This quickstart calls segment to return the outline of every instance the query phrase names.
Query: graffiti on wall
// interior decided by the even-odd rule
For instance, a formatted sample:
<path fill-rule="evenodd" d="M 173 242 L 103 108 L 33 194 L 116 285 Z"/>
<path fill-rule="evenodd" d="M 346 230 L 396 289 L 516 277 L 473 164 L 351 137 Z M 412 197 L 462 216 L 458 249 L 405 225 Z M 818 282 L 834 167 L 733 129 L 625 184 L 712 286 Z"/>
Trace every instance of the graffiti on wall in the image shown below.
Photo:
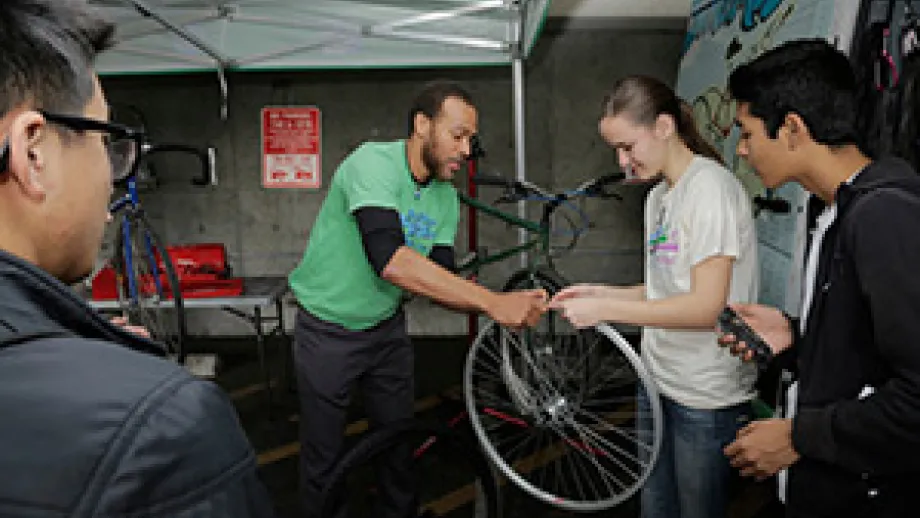
<path fill-rule="evenodd" d="M 749 61 L 774 45 L 776 37 L 780 30 L 788 21 L 796 8 L 796 1 L 771 0 L 770 1 L 732 2 L 709 2 L 709 8 L 715 15 L 711 18 L 719 21 L 718 27 L 728 27 L 725 16 L 726 10 L 718 6 L 731 5 L 737 10 L 731 14 L 737 18 L 738 4 L 745 4 L 739 23 L 741 31 L 748 33 L 752 37 L 745 42 L 737 35 L 731 38 L 725 48 L 723 64 L 725 78 L 739 64 Z M 734 125 L 735 105 L 729 98 L 724 81 L 720 84 L 711 84 L 696 94 L 691 101 L 696 122 L 702 133 L 717 149 L 722 151 L 732 169 L 738 176 L 751 196 L 762 195 L 763 187 L 754 173 L 744 160 L 736 156 L 733 150 L 734 141 L 730 139 Z M 750 4 L 765 10 L 747 9 Z M 715 62 L 710 65 L 718 66 Z"/>
<path fill-rule="evenodd" d="M 761 24 L 769 20 L 779 7 L 783 0 L 743 0 L 737 1 L 709 0 L 693 9 L 685 43 L 685 50 L 703 35 L 711 35 L 723 27 L 730 27 L 740 14 L 739 28 L 745 32 L 752 31 Z"/>
<path fill-rule="evenodd" d="M 736 107 L 727 94 L 727 79 L 733 69 L 785 41 L 796 38 L 831 37 L 838 9 L 850 9 L 857 4 L 856 0 L 693 0 L 688 33 L 678 75 L 677 93 L 692 105 L 696 122 L 702 133 L 722 154 L 728 166 L 738 177 L 751 197 L 768 195 L 750 166 L 735 153 L 739 132 L 734 123 Z M 761 213 L 757 218 L 758 252 L 760 267 L 760 302 L 782 307 L 794 314 L 800 290 L 798 268 L 791 268 L 800 243 L 796 229 L 797 213 L 804 199 L 801 188 L 793 184 L 781 188 L 770 194 L 791 202 L 795 208 L 788 214 Z"/>

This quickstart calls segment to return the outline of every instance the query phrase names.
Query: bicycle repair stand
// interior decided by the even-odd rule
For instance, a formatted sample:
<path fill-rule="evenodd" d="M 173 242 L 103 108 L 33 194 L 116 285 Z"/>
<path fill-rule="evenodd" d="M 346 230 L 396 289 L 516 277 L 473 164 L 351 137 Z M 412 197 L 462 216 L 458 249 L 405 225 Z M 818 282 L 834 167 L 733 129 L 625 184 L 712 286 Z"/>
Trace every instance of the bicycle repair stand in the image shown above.
<path fill-rule="evenodd" d="M 467 186 L 469 198 L 477 198 L 477 186 L 474 180 L 478 171 L 479 160 L 485 156 L 485 151 L 478 136 L 474 136 L 471 140 L 471 145 L 470 154 L 467 161 L 468 175 L 468 182 Z M 478 248 L 477 221 L 477 213 L 474 207 L 468 205 L 468 249 L 470 254 L 477 254 Z M 468 316 L 468 340 L 471 345 L 478 334 L 478 323 L 479 315 L 471 313 Z M 477 272 L 473 271 L 469 279 L 475 282 L 477 277 Z"/>

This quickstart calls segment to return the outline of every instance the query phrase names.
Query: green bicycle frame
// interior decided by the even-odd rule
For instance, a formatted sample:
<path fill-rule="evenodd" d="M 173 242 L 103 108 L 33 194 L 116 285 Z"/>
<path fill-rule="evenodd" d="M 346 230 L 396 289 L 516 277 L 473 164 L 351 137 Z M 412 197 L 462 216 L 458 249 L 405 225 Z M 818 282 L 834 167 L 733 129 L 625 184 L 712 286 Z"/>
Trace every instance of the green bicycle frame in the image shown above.
<path fill-rule="evenodd" d="M 470 263 L 463 266 L 462 270 L 477 272 L 484 266 L 499 262 L 532 249 L 538 249 L 537 255 L 549 264 L 551 260 L 549 255 L 550 245 L 550 231 L 548 227 L 495 208 L 480 201 L 458 192 L 458 198 L 464 204 L 515 227 L 527 230 L 532 236 L 526 241 L 516 246 L 504 249 L 498 252 L 481 256 L 477 255 Z M 529 259 L 532 264 L 535 260 Z"/>

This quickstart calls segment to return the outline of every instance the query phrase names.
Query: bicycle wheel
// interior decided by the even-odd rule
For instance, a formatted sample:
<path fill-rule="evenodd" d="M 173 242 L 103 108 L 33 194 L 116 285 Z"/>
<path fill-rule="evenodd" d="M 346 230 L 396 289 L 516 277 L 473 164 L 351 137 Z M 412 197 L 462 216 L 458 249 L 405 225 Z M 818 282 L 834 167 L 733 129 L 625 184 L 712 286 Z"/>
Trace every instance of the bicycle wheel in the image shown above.
<path fill-rule="evenodd" d="M 186 323 L 180 286 L 174 266 L 157 234 L 152 229 L 142 212 L 138 210 L 129 210 L 122 219 L 122 228 L 115 240 L 115 256 L 112 261 L 116 273 L 118 297 L 122 310 L 131 324 L 142 326 L 147 329 L 153 340 L 164 345 L 168 354 L 182 364 L 185 360 L 184 340 L 186 335 Z"/>
<path fill-rule="evenodd" d="M 598 511 L 610 508 L 630 498 L 644 483 L 656 461 L 661 443 L 661 408 L 656 389 L 640 359 L 629 343 L 612 326 L 600 325 L 591 333 L 577 331 L 550 312 L 535 330 L 513 331 L 491 322 L 481 330 L 469 353 L 465 369 L 464 394 L 473 430 L 490 460 L 517 486 L 538 500 L 568 511 Z M 649 414 L 639 413 L 636 397 L 643 391 L 649 395 L 651 410 Z"/>
<path fill-rule="evenodd" d="M 522 290 L 540 288 L 545 289 L 550 296 L 561 289 L 567 284 L 555 271 L 544 268 L 539 269 L 526 269 L 515 272 L 503 286 L 503 291 L 507 291 Z"/>
<path fill-rule="evenodd" d="M 561 315 L 547 312 L 536 327 L 520 331 L 519 335 L 527 344 L 541 344 L 534 351 L 547 361 L 551 357 L 556 364 L 570 363 L 574 364 L 585 358 L 585 368 L 580 370 L 587 375 L 597 362 L 601 347 L 597 347 L 598 336 L 591 336 L 592 331 L 573 332 L 571 326 L 566 323 Z M 545 268 L 521 270 L 513 274 L 505 284 L 503 291 L 544 289 L 551 297 L 569 283 L 553 270 Z M 507 348 L 502 348 L 503 369 L 507 372 L 514 372 L 524 377 L 533 371 L 526 366 L 526 358 L 520 355 L 508 354 Z M 501 341 L 501 328 L 496 326 L 490 340 Z M 569 381 L 584 386 L 587 381 L 587 376 L 582 379 Z M 520 398 L 520 391 L 507 394 Z M 487 380 L 479 380 L 481 385 L 488 384 Z"/>
<path fill-rule="evenodd" d="M 567 369 L 573 372 L 566 381 L 568 390 L 578 394 L 581 399 L 589 397 L 587 393 L 592 374 L 602 369 L 611 367 L 608 355 L 618 347 L 604 334 L 594 329 L 574 330 L 559 313 L 551 312 L 546 314 L 536 327 L 518 332 L 520 336 L 527 344 L 541 344 L 535 350 L 545 363 L 551 361 L 556 365 L 556 370 Z M 569 284 L 554 270 L 547 268 L 521 270 L 512 275 L 503 287 L 506 291 L 542 288 L 551 296 Z M 503 348 L 503 357 L 506 368 L 523 375 L 533 372 L 524 363 L 526 359 L 519 355 L 507 355 Z M 496 327 L 498 334 L 494 334 L 490 339 L 500 341 L 502 336 Z M 566 367 L 578 365 L 577 370 Z"/>
<path fill-rule="evenodd" d="M 374 468 L 383 455 L 402 450 L 406 455 L 411 455 L 413 467 L 412 482 L 417 491 L 420 517 L 437 517 L 450 513 L 451 517 L 468 516 L 478 518 L 498 518 L 498 487 L 490 467 L 484 456 L 456 430 L 440 424 L 428 423 L 414 419 L 406 419 L 374 430 L 364 437 L 340 459 L 333 470 L 324 492 L 321 517 L 332 518 L 337 508 L 347 502 L 351 505 L 349 517 L 373 517 L 372 506 L 376 493 Z"/>

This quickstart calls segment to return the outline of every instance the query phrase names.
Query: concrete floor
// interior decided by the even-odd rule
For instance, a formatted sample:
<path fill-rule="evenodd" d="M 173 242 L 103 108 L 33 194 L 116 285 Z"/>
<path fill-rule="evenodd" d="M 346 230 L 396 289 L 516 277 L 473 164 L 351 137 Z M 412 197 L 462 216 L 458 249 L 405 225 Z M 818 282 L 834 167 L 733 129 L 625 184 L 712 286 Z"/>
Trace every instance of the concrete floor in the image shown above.
<path fill-rule="evenodd" d="M 216 382 L 228 392 L 237 408 L 242 422 L 259 456 L 261 476 L 272 493 L 280 518 L 297 518 L 297 437 L 298 417 L 296 395 L 281 374 L 281 357 L 276 354 L 269 358 L 273 388 L 271 414 L 267 410 L 266 391 L 254 352 L 254 341 L 248 339 L 192 340 L 188 347 L 192 351 L 221 351 L 222 368 Z M 416 359 L 417 417 L 445 423 L 462 411 L 463 405 L 459 393 L 466 350 L 465 339 L 415 339 Z M 424 481 L 419 489 L 421 501 L 453 502 L 445 506 L 452 511 L 442 515 L 447 518 L 473 517 L 474 513 L 468 498 L 455 499 L 457 490 L 467 485 L 462 480 L 470 471 L 452 466 L 449 470 L 429 465 L 419 477 Z M 732 505 L 730 518 L 769 518 L 783 516 L 772 497 L 772 487 L 768 484 L 747 484 L 740 485 Z M 514 486 L 502 481 L 501 504 L 504 518 L 544 518 L 586 515 L 579 513 L 564 512 L 543 504 L 517 490 Z M 350 411 L 347 443 L 352 444 L 361 437 L 366 427 L 360 401 L 357 397 Z M 632 499 L 610 510 L 588 515 L 609 518 L 633 518 L 638 516 L 637 499 Z M 371 515 L 361 512 L 362 503 L 353 504 L 353 517 L 367 518 Z M 270 349 L 276 353 L 283 349 L 281 340 L 269 342 Z M 436 464 L 446 462 L 432 457 Z"/>

